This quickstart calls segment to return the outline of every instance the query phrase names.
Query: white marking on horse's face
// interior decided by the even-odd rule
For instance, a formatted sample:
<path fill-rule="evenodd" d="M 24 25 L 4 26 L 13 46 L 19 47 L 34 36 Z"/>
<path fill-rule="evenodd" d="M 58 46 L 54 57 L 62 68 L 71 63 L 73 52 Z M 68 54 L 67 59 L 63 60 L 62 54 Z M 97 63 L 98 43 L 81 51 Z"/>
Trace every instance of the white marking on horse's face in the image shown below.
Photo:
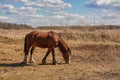
<path fill-rule="evenodd" d="M 68 62 L 70 65 L 71 61 L 71 57 L 69 55 L 69 62 Z"/>
<path fill-rule="evenodd" d="M 68 64 L 72 63 L 71 62 L 71 59 L 70 54 L 69 57 L 64 61 Z"/>

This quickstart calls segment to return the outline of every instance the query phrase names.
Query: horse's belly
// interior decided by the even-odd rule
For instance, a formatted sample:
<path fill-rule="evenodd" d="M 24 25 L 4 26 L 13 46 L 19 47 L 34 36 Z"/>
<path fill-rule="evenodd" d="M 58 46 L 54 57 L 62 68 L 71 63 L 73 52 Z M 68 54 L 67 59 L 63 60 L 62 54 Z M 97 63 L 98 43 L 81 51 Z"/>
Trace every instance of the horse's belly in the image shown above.
<path fill-rule="evenodd" d="M 37 39 L 39 40 L 35 40 L 37 41 L 35 42 L 38 47 L 45 48 L 55 47 L 55 46 L 54 42 L 44 39 Z"/>
<path fill-rule="evenodd" d="M 44 48 L 48 48 L 48 46 L 46 45 L 39 45 L 38 47 Z"/>
<path fill-rule="evenodd" d="M 39 47 L 44 48 L 48 48 L 50 46 L 46 43 L 43 42 L 36 45 Z"/>

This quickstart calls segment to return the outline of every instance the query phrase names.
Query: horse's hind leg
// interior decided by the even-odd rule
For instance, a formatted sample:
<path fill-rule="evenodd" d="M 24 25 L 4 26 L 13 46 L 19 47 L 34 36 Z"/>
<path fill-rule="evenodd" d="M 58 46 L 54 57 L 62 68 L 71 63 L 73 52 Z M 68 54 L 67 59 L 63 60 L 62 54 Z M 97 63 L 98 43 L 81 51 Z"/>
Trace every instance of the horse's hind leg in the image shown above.
<path fill-rule="evenodd" d="M 31 46 L 25 46 L 24 49 L 25 54 L 24 57 L 23 63 L 27 64 L 27 58 L 30 47 Z"/>
<path fill-rule="evenodd" d="M 42 60 L 42 64 L 45 64 L 46 63 L 46 59 L 50 52 L 50 50 L 49 48 L 46 54 Z"/>
<path fill-rule="evenodd" d="M 35 60 L 34 61 L 32 54 L 33 56 L 33 52 L 35 48 L 33 46 L 30 51 L 30 59 L 29 63 L 36 63 Z"/>

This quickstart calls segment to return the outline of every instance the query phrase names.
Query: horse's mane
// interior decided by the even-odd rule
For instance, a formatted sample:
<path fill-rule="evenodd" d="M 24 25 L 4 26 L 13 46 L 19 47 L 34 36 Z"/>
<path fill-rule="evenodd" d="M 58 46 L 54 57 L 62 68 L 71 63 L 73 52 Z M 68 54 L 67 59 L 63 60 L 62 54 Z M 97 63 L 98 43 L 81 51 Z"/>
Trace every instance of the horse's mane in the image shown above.
<path fill-rule="evenodd" d="M 60 35 L 61 34 L 58 34 L 59 38 L 59 42 L 58 45 L 59 49 L 62 53 L 66 53 L 67 52 L 66 48 L 68 48 L 68 46 L 65 42 Z"/>

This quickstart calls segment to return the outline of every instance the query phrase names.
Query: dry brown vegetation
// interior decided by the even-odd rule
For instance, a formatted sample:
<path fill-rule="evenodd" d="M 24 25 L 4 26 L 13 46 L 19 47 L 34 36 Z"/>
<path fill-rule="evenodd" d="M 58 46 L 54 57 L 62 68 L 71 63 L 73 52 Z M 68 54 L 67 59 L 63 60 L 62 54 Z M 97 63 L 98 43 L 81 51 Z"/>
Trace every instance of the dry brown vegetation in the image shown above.
<path fill-rule="evenodd" d="M 8 30 L 0 29 L 0 80 L 120 80 L 120 29 L 97 29 L 93 30 L 85 29 L 73 29 L 63 28 L 65 29 L 55 30 L 57 29 L 53 30 L 62 34 L 61 35 L 67 43 L 72 49 L 72 59 L 71 64 L 64 64 L 64 61 L 61 54 L 57 48 L 56 51 L 56 57 L 58 64 L 59 65 L 51 65 L 52 57 L 50 54 L 47 60 L 48 65 L 41 65 L 41 60 L 45 54 L 46 50 L 46 49 L 37 48 L 34 53 L 34 57 L 37 63 L 37 64 L 22 65 L 21 62 L 23 59 L 24 54 L 23 53 L 23 48 L 24 38 L 25 34 L 30 32 L 33 31 L 32 29 L 12 30 L 14 29 Z M 39 30 L 41 29 L 34 29 L 34 30 L 43 31 L 49 31 L 49 29 L 43 30 L 45 29 Z"/>
<path fill-rule="evenodd" d="M 8 23 L 4 23 L 0 22 L 0 29 L 9 29 L 7 30 L 13 29 L 17 29 L 15 30 L 22 29 L 32 29 L 32 27 L 25 24 L 18 24 Z"/>

